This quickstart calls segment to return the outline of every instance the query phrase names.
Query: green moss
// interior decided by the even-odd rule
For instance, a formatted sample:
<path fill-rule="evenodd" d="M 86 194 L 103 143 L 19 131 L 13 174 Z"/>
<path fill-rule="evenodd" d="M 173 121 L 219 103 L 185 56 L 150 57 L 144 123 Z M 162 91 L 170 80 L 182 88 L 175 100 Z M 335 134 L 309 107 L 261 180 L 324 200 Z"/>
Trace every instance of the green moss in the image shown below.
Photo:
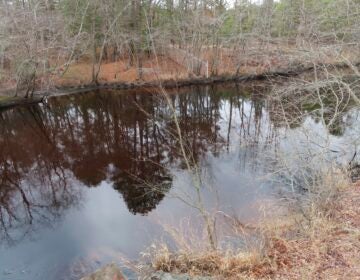
<path fill-rule="evenodd" d="M 0 102 L 3 102 L 8 100 L 12 98 L 11 97 L 5 96 L 1 96 L 0 94 Z"/>
<path fill-rule="evenodd" d="M 303 104 L 302 107 L 305 111 L 310 112 L 312 112 L 313 111 L 321 108 L 321 105 L 318 103 L 305 103 L 307 104 Z"/>
<path fill-rule="evenodd" d="M 23 98 L 21 97 L 5 96 L 1 96 L 0 94 L 0 106 L 8 103 L 11 102 L 21 99 Z"/>

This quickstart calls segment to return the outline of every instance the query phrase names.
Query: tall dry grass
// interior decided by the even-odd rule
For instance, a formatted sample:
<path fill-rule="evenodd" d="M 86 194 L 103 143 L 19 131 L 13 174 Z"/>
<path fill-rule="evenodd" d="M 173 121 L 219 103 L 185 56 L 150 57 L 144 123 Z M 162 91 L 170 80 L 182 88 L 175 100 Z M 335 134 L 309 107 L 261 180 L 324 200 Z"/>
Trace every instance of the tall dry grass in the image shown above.
<path fill-rule="evenodd" d="M 217 279 L 267 279 L 271 278 L 288 279 L 314 279 L 316 272 L 324 261 L 329 250 L 329 237 L 345 228 L 343 221 L 338 217 L 342 214 L 343 198 L 352 188 L 347 175 L 340 169 L 330 169 L 317 176 L 321 176 L 314 181 L 314 185 L 309 186 L 309 190 L 301 202 L 295 202 L 291 196 L 281 202 L 287 205 L 287 212 L 276 218 L 269 219 L 265 218 L 255 226 L 247 226 L 242 224 L 234 218 L 227 219 L 233 230 L 232 240 L 237 240 L 240 246 L 234 246 L 234 243 L 224 243 L 215 250 L 209 246 L 207 237 L 201 234 L 188 223 L 180 228 L 169 227 L 164 225 L 165 230 L 171 238 L 171 242 L 157 241 L 143 254 L 144 261 L 152 266 L 152 270 L 191 275 L 211 276 Z M 349 243 L 356 241 L 355 233 Z M 271 208 L 266 210 L 271 212 Z"/>

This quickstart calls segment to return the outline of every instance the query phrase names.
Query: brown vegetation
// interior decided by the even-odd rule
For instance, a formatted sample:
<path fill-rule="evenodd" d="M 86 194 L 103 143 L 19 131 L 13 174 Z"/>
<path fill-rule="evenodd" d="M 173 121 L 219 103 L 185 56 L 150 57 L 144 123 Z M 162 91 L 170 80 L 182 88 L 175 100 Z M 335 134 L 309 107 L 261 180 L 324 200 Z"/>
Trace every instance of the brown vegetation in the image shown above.
<path fill-rule="evenodd" d="M 174 253 L 163 243 L 151 248 L 150 253 L 152 257 L 152 265 L 155 270 L 177 273 L 188 273 L 192 275 L 208 275 L 213 276 L 217 279 L 360 279 L 359 261 L 360 257 L 360 210 L 358 206 L 360 201 L 360 184 L 348 185 L 347 180 L 338 180 L 335 196 L 326 196 L 324 203 L 316 204 L 320 197 L 314 198 L 303 210 L 305 215 L 295 211 L 291 216 L 286 213 L 285 217 L 279 217 L 278 221 L 269 221 L 258 227 L 256 231 L 259 235 L 258 244 L 238 251 L 230 250 L 201 251 L 188 249 L 182 249 Z M 242 231 L 245 235 L 250 233 Z M 254 234 L 253 230 L 250 234 Z"/>
<path fill-rule="evenodd" d="M 153 56 L 144 60 L 142 70 L 143 72 L 142 81 L 148 81 L 165 80 L 186 77 L 186 69 L 169 58 L 163 56 L 155 57 Z M 134 66 L 129 66 L 127 62 L 129 59 L 121 59 L 120 61 L 104 63 L 100 69 L 99 78 L 99 83 L 108 82 L 130 82 L 139 81 L 138 77 L 137 68 Z M 85 84 L 90 84 L 92 76 L 92 63 L 84 62 L 72 64 L 69 68 L 63 75 L 54 76 L 55 84 L 58 86 L 69 86 Z"/>
<path fill-rule="evenodd" d="M 339 194 L 339 201 L 336 202 L 337 207 L 333 209 L 333 217 L 328 217 L 321 213 L 313 225 L 313 229 L 305 235 L 298 238 L 290 239 L 276 239 L 268 255 L 276 261 L 277 265 L 274 275 L 274 279 L 360 279 L 360 273 L 359 261 L 360 257 L 360 211 L 358 206 L 360 201 L 360 185 L 357 184 Z"/>

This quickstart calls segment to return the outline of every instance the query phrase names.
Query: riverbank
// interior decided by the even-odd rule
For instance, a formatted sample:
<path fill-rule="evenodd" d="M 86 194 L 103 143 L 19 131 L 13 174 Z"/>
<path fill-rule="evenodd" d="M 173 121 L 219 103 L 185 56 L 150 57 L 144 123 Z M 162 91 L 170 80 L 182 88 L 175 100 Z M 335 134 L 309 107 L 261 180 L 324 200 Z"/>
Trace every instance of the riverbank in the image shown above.
<path fill-rule="evenodd" d="M 95 79 L 93 71 L 94 67 L 91 56 L 85 54 L 70 63 L 66 60 L 60 59 L 56 56 L 49 58 L 49 69 L 44 72 L 38 73 L 35 82 L 37 91 L 34 95 L 47 97 L 71 94 L 104 89 L 151 89 L 160 87 L 168 89 L 196 85 L 207 85 L 226 82 L 240 82 L 262 80 L 281 77 L 287 78 L 314 71 L 327 73 L 346 68 L 351 70 L 352 74 L 357 74 L 356 69 L 360 64 L 357 58 L 357 50 L 351 46 L 344 49 L 340 57 L 336 51 L 331 51 L 325 46 L 317 46 L 316 52 L 311 55 L 296 47 L 279 44 L 270 44 L 267 48 L 245 52 L 241 55 L 241 59 L 236 56 L 240 55 L 226 48 L 221 48 L 219 53 L 211 49 L 203 49 L 199 55 L 201 61 L 207 62 L 209 67 L 207 72 L 201 71 L 196 74 L 190 66 L 182 60 L 178 61 L 173 53 L 144 56 L 142 66 L 130 65 L 128 57 L 121 57 L 114 61 L 105 60 L 95 67 L 99 71 Z M 14 69 L 4 69 L 2 74 L 0 95 L 7 96 L 14 96 L 16 84 Z M 218 61 L 211 67 L 210 61 Z"/>
<path fill-rule="evenodd" d="M 247 253 L 239 253 L 230 255 L 219 251 L 207 252 L 177 252 L 171 253 L 166 249 L 156 255 L 152 263 L 152 273 L 146 272 L 146 276 L 140 277 L 140 279 L 155 279 L 159 280 L 172 279 L 231 279 L 351 279 L 360 279 L 360 267 L 358 261 L 360 257 L 360 210 L 358 206 L 360 202 L 360 181 L 359 183 L 341 187 L 333 198 L 337 196 L 338 200 L 327 201 L 327 206 L 323 208 L 319 205 L 314 205 L 306 212 L 311 216 L 303 217 L 298 213 L 292 216 L 283 217 L 277 222 L 271 221 L 271 227 L 267 227 L 264 251 L 253 251 L 252 255 Z M 94 275 L 106 275 L 109 271 L 108 266 L 104 269 L 97 271 Z M 117 269 L 112 265 L 114 275 L 120 275 Z M 105 278 L 94 278 L 89 277 L 83 279 L 107 279 Z M 123 275 L 116 279 L 126 279 Z"/>
<path fill-rule="evenodd" d="M 360 182 L 351 185 L 347 179 L 343 178 L 337 181 L 323 181 L 322 189 L 316 189 L 304 206 L 274 220 L 265 222 L 265 226 L 261 225 L 259 229 L 263 237 L 262 242 L 263 246 L 243 252 L 208 252 L 200 254 L 196 252 L 185 252 L 178 254 L 172 254 L 168 251 L 155 257 L 153 264 L 155 269 L 178 273 L 188 273 L 192 275 L 202 275 L 213 276 L 217 279 L 354 279 L 360 278 L 360 268 L 358 260 L 360 259 L 360 210 L 358 206 L 360 202 Z"/>
<path fill-rule="evenodd" d="M 360 279 L 360 268 L 359 264 L 360 254 L 360 210 L 358 206 L 360 202 L 360 183 L 346 187 L 333 196 L 333 201 L 329 200 L 327 204 L 328 209 L 321 209 L 321 205 L 313 205 L 310 214 L 307 218 L 297 219 L 298 225 L 294 224 L 291 228 L 281 232 L 279 236 L 273 238 L 273 242 L 267 255 L 270 261 L 269 272 L 272 278 L 277 279 Z M 266 274 L 262 276 L 266 278 Z"/>
<path fill-rule="evenodd" d="M 92 83 L 59 87 L 57 86 L 47 91 L 38 91 L 34 93 L 34 97 L 32 98 L 11 97 L 11 90 L 3 93 L 4 97 L 2 100 L 0 97 L 0 109 L 29 104 L 40 103 L 45 98 L 82 93 L 98 90 L 106 90 L 110 89 L 121 90 L 130 90 L 135 89 L 139 90 L 160 89 L 170 89 L 200 85 L 207 85 L 232 82 L 239 83 L 254 81 L 259 81 L 271 79 L 288 78 L 296 76 L 315 70 L 319 71 L 333 69 L 341 69 L 360 66 L 360 62 L 356 62 L 350 66 L 346 63 L 327 64 L 323 64 L 320 66 L 308 66 L 300 65 L 296 67 L 284 69 L 278 69 L 274 71 L 269 71 L 258 74 L 228 75 L 212 76 L 207 78 L 203 77 L 181 78 L 177 79 L 159 80 L 124 82 L 106 82 Z"/>
<path fill-rule="evenodd" d="M 284 77 L 289 77 L 297 74 L 292 71 L 278 71 L 276 72 L 266 73 L 258 75 L 228 76 L 216 76 L 208 78 L 204 78 L 200 77 L 196 78 L 183 79 L 145 82 L 144 81 L 132 82 L 113 82 L 107 83 L 87 84 L 75 86 L 57 87 L 48 91 L 37 91 L 32 98 L 13 97 L 7 96 L 0 100 L 0 109 L 4 109 L 20 105 L 33 104 L 42 102 L 46 98 L 83 93 L 99 90 L 141 90 L 172 89 L 200 85 L 207 85 L 223 83 L 235 82 L 239 83 L 243 82 L 264 80 L 269 78 Z M 11 93 L 7 92 L 8 96 Z"/>

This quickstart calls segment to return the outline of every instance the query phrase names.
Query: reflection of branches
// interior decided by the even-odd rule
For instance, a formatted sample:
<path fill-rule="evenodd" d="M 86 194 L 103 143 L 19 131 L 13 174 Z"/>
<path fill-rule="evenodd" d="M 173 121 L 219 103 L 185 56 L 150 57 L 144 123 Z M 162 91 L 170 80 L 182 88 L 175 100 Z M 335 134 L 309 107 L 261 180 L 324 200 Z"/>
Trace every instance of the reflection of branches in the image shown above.
<path fill-rule="evenodd" d="M 302 80 L 296 79 L 289 81 L 284 85 L 276 85 L 273 90 L 273 94 L 269 101 L 269 110 L 272 121 L 280 126 L 285 125 L 289 128 L 296 128 L 297 132 L 296 145 L 292 145 L 277 154 L 277 165 L 280 171 L 275 177 L 284 185 L 291 187 L 291 199 L 300 201 L 301 194 L 307 193 L 308 197 L 324 190 L 330 192 L 323 187 L 318 190 L 313 186 L 320 187 L 323 174 L 330 176 L 337 176 L 334 166 L 343 167 L 344 162 L 359 142 L 359 138 L 352 130 L 356 129 L 355 125 L 357 117 L 353 118 L 353 108 L 357 105 L 356 94 L 359 94 L 358 81 L 353 83 L 344 82 L 344 78 L 340 78 L 334 69 L 328 69 L 322 65 L 314 64 L 314 74 L 310 77 L 305 76 Z M 350 127 L 349 132 L 344 129 Z"/>
<path fill-rule="evenodd" d="M 69 174 L 65 172 L 63 165 L 63 159 L 58 147 L 51 140 L 49 136 L 53 131 L 44 121 L 44 115 L 38 106 L 30 108 L 19 108 L 18 110 L 3 112 L 2 117 L 7 120 L 1 124 L 2 136 L 0 146 L 0 168 L 1 172 L 0 199 L 0 214 L 1 224 L 0 235 L 5 242 L 13 244 L 30 235 L 42 227 L 52 226 L 61 216 L 66 209 L 78 203 L 81 195 L 78 189 L 68 187 Z M 26 126 L 22 126 L 24 122 Z"/>
<path fill-rule="evenodd" d="M 33 176 L 32 180 L 26 178 L 24 173 L 15 167 L 11 175 L 9 171 L 4 169 L 2 173 L 2 180 L 0 192 L 0 202 L 1 222 L 2 226 L 1 231 L 8 243 L 16 242 L 32 232 L 36 231 L 40 227 L 47 226 L 51 226 L 57 219 L 61 217 L 62 212 L 75 204 L 79 202 L 80 194 L 77 189 L 66 188 L 57 177 L 55 173 L 47 175 L 47 179 L 37 182 Z M 35 173 L 42 172 L 41 166 Z M 15 181 L 12 177 L 21 178 Z"/>
<path fill-rule="evenodd" d="M 150 169 L 146 169 L 146 173 L 120 173 L 116 175 L 114 188 L 121 192 L 124 199 L 127 204 L 129 210 L 134 214 L 138 213 L 142 214 L 146 214 L 155 208 L 158 203 L 164 198 L 166 192 L 170 189 L 172 178 L 163 171 L 165 171 L 161 166 L 160 168 L 148 162 L 148 166 L 151 166 Z"/>
<path fill-rule="evenodd" d="M 0 141 L 1 156 L 0 167 L 5 170 L 7 163 L 11 163 L 12 168 L 7 177 L 1 176 L 2 185 L 7 185 L 7 193 L 2 194 L 1 204 L 4 218 L 5 208 L 10 210 L 8 215 L 25 224 L 31 224 L 34 228 L 40 224 L 49 224 L 54 218 L 58 218 L 64 210 L 79 202 L 80 190 L 70 182 L 76 178 L 88 186 L 97 186 L 104 180 L 109 180 L 122 195 L 131 212 L 144 214 L 154 209 L 171 187 L 172 177 L 168 167 L 187 168 L 182 154 L 185 153 L 191 168 L 197 168 L 206 153 L 210 152 L 217 156 L 220 150 L 230 146 L 233 140 L 232 133 L 236 133 L 244 145 L 251 144 L 252 149 L 245 149 L 241 157 L 242 165 L 246 165 L 255 152 L 261 152 L 259 143 L 264 143 L 263 149 L 267 149 L 267 143 L 272 141 L 273 134 L 270 126 L 265 135 L 263 131 L 269 123 L 268 116 L 263 111 L 266 104 L 262 98 L 258 97 L 249 98 L 242 96 L 243 89 L 239 87 L 239 92 L 232 90 L 221 91 L 217 87 L 195 88 L 190 94 L 169 95 L 169 100 L 150 94 L 127 94 L 119 95 L 115 93 L 104 94 L 90 93 L 85 96 L 79 96 L 75 103 L 69 96 L 50 101 L 49 108 L 34 107 L 29 110 L 22 108 L 4 112 L 1 116 L 4 120 L 0 125 L 0 130 L 4 132 Z M 223 126 L 223 112 L 230 113 L 231 122 Z M 27 220 L 20 221 L 20 211 L 28 211 Z M 20 201 L 24 204 L 14 212 L 12 205 Z M 232 125 L 238 128 L 231 132 Z M 10 232 L 8 226 L 3 233 Z M 177 121 L 172 118 L 175 112 Z M 179 129 L 183 138 L 179 138 Z M 16 188 L 9 180 L 17 184 Z M 173 108 L 169 109 L 169 101 Z"/>

